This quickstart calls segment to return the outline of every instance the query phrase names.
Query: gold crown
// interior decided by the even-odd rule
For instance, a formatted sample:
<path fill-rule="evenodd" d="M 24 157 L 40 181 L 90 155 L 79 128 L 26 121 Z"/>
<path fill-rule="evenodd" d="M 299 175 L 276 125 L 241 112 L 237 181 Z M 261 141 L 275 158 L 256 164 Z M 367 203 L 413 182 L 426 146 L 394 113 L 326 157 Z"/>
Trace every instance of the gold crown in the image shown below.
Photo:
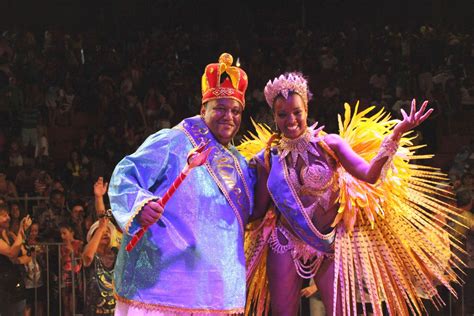
<path fill-rule="evenodd" d="M 202 103 L 215 99 L 226 98 L 231 98 L 236 100 L 245 106 L 245 94 L 248 84 L 248 78 L 246 73 L 240 67 L 232 66 L 233 60 L 232 54 L 224 53 L 219 58 L 219 62 L 207 65 L 202 78 Z M 220 77 L 224 74 L 228 75 L 224 78 Z"/>

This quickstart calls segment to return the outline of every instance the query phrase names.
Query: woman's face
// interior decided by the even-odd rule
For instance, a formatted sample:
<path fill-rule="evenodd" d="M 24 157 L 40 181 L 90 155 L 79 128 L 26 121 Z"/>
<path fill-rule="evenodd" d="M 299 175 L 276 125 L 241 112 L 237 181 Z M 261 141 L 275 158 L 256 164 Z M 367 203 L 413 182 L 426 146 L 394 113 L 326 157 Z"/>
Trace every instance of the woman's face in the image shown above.
<path fill-rule="evenodd" d="M 17 204 L 13 204 L 11 207 L 11 214 L 13 219 L 19 219 L 20 215 L 20 210 L 18 205 Z"/>
<path fill-rule="evenodd" d="M 103 234 L 101 239 L 100 244 L 107 245 L 109 245 L 110 244 L 111 232 L 108 226 L 107 228 Z"/>
<path fill-rule="evenodd" d="M 307 130 L 307 114 L 308 116 L 307 108 L 302 98 L 297 94 L 293 93 L 286 99 L 280 96 L 275 99 L 274 104 L 274 118 L 278 129 L 282 132 L 285 137 L 292 139 L 299 137 Z"/>
<path fill-rule="evenodd" d="M 35 223 L 36 224 L 32 224 L 30 229 L 30 233 L 29 235 L 30 239 L 34 239 L 33 240 L 37 238 L 39 234 L 39 225 Z"/>
<path fill-rule="evenodd" d="M 60 235 L 62 240 L 65 241 L 72 241 L 74 239 L 74 235 L 72 231 L 73 230 L 71 230 L 67 228 L 62 227 L 61 229 L 60 227 Z"/>

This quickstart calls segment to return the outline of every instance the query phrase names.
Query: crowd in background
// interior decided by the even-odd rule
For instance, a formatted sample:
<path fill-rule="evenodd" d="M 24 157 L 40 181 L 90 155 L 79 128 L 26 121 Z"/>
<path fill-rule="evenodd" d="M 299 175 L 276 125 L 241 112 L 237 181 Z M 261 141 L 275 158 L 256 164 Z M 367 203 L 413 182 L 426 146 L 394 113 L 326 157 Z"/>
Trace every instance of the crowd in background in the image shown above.
<path fill-rule="evenodd" d="M 449 134 L 465 113 L 474 110 L 474 84 L 473 77 L 474 43 L 471 35 L 446 26 L 421 25 L 410 29 L 395 24 L 375 29 L 369 25 L 345 25 L 336 31 L 298 28 L 297 24 L 276 25 L 264 23 L 250 35 L 243 35 L 232 29 L 223 28 L 218 30 L 197 25 L 167 29 L 127 30 L 118 36 L 97 31 L 67 31 L 58 26 L 40 30 L 16 28 L 4 31 L 0 37 L 0 197 L 0 206 L 9 209 L 11 237 L 18 232 L 21 219 L 28 214 L 34 219 L 23 255 L 34 259 L 23 263 L 26 290 L 45 285 L 44 254 L 31 257 L 37 243 L 62 242 L 61 252 L 64 276 L 57 276 L 57 283 L 62 289 L 64 313 L 72 313 L 71 294 L 80 292 L 87 284 L 76 283 L 77 290 L 72 292 L 71 274 L 80 272 L 84 265 L 91 266 L 96 252 L 100 251 L 105 259 L 98 260 L 108 269 L 113 266 L 114 252 L 100 246 L 100 237 L 95 238 L 95 252 L 87 251 L 92 235 L 88 237 L 88 231 L 107 208 L 106 183 L 116 163 L 125 155 L 133 152 L 146 137 L 160 129 L 171 127 L 185 117 L 198 114 L 200 106 L 200 79 L 204 66 L 225 51 L 231 53 L 247 72 L 250 80 L 245 115 L 239 137 L 251 128 L 250 117 L 273 126 L 272 117 L 263 95 L 263 88 L 267 80 L 282 72 L 300 70 L 309 78 L 310 88 L 315 95 L 309 106 L 310 120 L 323 122 L 328 132 L 337 132 L 337 114 L 342 113 L 345 100 L 353 106 L 359 99 L 362 109 L 373 104 L 383 107 L 396 116 L 401 108 L 407 109 L 412 99 L 429 100 L 435 112 L 418 132 L 420 140 L 429 144 L 429 152 L 438 152 L 439 136 Z M 471 140 L 453 159 L 450 165 L 443 166 L 449 174 L 462 207 L 473 197 L 474 144 Z M 72 129 L 75 136 L 71 138 L 70 151 L 56 157 L 50 147 L 57 136 L 50 133 Z M 95 226 L 102 234 L 113 233 L 104 218 Z M 79 116 L 89 118 L 87 128 L 75 129 Z M 26 310 L 32 311 L 31 290 Z M 105 205 L 97 206 L 97 198 L 105 198 Z M 76 310 L 90 305 L 76 304 Z M 96 264 L 94 272 L 105 268 Z M 29 196 L 28 205 L 21 198 Z M 44 312 L 44 304 L 39 307 Z"/>

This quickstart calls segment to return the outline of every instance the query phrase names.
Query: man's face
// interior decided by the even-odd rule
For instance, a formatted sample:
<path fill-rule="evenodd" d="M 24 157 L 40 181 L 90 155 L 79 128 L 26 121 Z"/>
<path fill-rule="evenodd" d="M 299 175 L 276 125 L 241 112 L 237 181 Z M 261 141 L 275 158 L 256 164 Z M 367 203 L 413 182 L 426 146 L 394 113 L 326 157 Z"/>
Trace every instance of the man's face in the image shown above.
<path fill-rule="evenodd" d="M 58 194 L 54 194 L 51 198 L 51 205 L 55 208 L 62 208 L 64 205 L 65 200 L 63 195 Z"/>
<path fill-rule="evenodd" d="M 243 106 L 237 101 L 233 99 L 218 99 L 216 100 L 211 100 L 201 107 L 201 115 L 214 136 L 221 144 L 226 145 L 230 142 L 240 128 L 242 116 Z"/>

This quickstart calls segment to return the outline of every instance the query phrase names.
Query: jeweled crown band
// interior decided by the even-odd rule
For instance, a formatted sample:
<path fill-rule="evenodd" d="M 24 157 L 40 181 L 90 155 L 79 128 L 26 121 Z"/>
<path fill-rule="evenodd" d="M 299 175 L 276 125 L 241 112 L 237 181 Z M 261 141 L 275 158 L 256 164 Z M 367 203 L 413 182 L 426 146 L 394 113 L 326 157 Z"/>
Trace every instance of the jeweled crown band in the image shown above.
<path fill-rule="evenodd" d="M 301 74 L 297 73 L 286 73 L 288 74 L 283 74 L 273 80 L 269 80 L 265 87 L 264 92 L 267 103 L 272 108 L 276 97 L 280 95 L 287 99 L 291 92 L 296 93 L 302 97 L 306 106 L 308 103 L 308 98 L 309 94 L 308 92 L 307 81 Z"/>

